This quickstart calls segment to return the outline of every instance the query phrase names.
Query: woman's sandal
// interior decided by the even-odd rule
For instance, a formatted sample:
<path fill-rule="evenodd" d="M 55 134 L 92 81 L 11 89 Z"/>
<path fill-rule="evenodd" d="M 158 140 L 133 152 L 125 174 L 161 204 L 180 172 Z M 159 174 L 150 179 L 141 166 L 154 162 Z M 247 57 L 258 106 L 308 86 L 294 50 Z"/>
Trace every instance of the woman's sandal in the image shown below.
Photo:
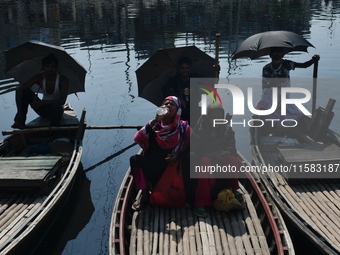
<path fill-rule="evenodd" d="M 243 196 L 239 191 L 235 190 L 233 190 L 233 193 L 235 197 L 239 202 L 243 202 Z"/>
<path fill-rule="evenodd" d="M 205 209 L 206 208 L 202 206 L 198 206 L 196 207 L 195 207 L 194 211 L 196 216 L 203 218 L 205 218 L 209 215 L 208 214 Z"/>
<path fill-rule="evenodd" d="M 134 201 L 132 205 L 132 209 L 138 211 L 142 210 L 145 206 L 146 205 L 149 203 L 149 195 L 148 191 L 143 191 L 141 195 Z"/>

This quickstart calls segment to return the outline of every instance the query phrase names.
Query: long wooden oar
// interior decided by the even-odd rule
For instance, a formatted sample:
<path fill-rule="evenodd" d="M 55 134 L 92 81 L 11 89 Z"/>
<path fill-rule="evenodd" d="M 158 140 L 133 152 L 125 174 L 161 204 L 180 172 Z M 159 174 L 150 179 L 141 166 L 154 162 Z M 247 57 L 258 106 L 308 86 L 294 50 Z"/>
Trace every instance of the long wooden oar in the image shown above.
<path fill-rule="evenodd" d="M 216 35 L 215 50 L 215 64 L 216 66 L 219 65 L 219 55 L 220 39 L 220 35 L 218 32 Z M 215 77 L 218 78 L 219 76 L 219 71 L 215 71 Z"/>
<path fill-rule="evenodd" d="M 16 82 L 13 78 L 7 78 L 9 79 L 4 79 L 0 80 L 0 86 L 4 85 L 5 83 L 5 85 L 9 83 Z"/>
<path fill-rule="evenodd" d="M 103 160 L 99 162 L 84 170 L 84 172 L 86 172 L 90 171 L 94 169 L 100 165 L 107 162 L 115 157 L 119 156 L 120 155 L 126 151 L 127 150 L 135 146 L 136 144 L 137 143 L 132 143 L 132 144 L 111 155 L 106 158 Z"/>
<path fill-rule="evenodd" d="M 4 91 L 0 92 L 0 95 L 2 95 L 16 90 L 16 88 L 12 88 L 8 89 Z"/>
<path fill-rule="evenodd" d="M 78 129 L 78 126 L 61 126 L 59 127 L 38 127 L 22 129 L 8 130 L 6 130 L 2 131 L 2 135 L 6 135 L 19 134 L 29 133 L 47 131 L 59 131 L 74 130 Z M 144 126 L 87 126 L 84 128 L 89 130 L 94 129 L 135 129 L 139 130 Z"/>
<path fill-rule="evenodd" d="M 87 126 L 86 129 L 136 129 L 138 130 L 142 128 L 144 126 L 127 126 L 118 125 L 114 126 Z"/>
<path fill-rule="evenodd" d="M 317 87 L 317 79 L 318 65 L 318 61 L 319 61 L 318 59 L 315 63 L 314 61 L 313 76 L 313 84 L 312 105 L 312 115 L 313 115 L 316 108 L 316 103 Z"/>
<path fill-rule="evenodd" d="M 15 90 L 18 85 L 19 87 L 19 83 L 13 79 L 8 79 L 0 81 L 0 95 L 5 94 L 11 92 Z"/>
<path fill-rule="evenodd" d="M 15 88 L 20 85 L 17 83 L 15 84 L 8 84 L 0 86 L 0 90 L 3 90 L 13 88 Z"/>

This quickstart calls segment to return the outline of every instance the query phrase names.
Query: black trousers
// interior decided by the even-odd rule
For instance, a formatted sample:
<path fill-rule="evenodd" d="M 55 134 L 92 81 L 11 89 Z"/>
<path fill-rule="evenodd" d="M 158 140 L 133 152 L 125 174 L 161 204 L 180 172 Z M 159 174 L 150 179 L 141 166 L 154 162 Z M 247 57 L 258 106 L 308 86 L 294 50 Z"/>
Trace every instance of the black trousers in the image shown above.
<path fill-rule="evenodd" d="M 51 121 L 51 126 L 58 126 L 60 123 L 64 110 L 62 105 L 58 104 L 52 104 L 48 105 L 44 105 L 35 109 L 32 108 L 38 115 L 44 118 L 50 119 Z M 28 88 L 23 91 L 23 95 L 21 101 L 21 109 L 19 109 L 19 112 L 24 115 L 25 119 L 28 111 L 28 106 L 32 104 L 35 100 L 40 100 L 34 92 L 29 88 Z"/>
<path fill-rule="evenodd" d="M 147 155 L 135 155 L 130 158 L 130 165 L 132 169 L 137 168 L 142 168 L 144 173 L 146 177 L 153 187 L 155 186 L 157 182 L 161 177 L 169 163 L 165 159 L 166 155 L 171 152 L 171 150 L 166 152 L 159 148 L 156 153 L 154 149 L 150 149 L 154 152 Z M 189 148 L 188 148 L 182 155 L 180 160 L 182 161 L 182 171 L 184 184 L 186 195 L 186 201 L 191 204 L 193 204 L 195 195 L 197 179 L 190 179 L 190 159 Z"/>

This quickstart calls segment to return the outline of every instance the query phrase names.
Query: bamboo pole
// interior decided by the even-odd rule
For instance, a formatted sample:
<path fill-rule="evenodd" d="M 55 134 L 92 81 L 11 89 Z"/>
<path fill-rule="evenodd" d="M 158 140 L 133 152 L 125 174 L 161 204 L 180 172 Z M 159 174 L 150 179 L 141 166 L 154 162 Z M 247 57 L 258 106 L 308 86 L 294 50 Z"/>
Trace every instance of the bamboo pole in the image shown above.
<path fill-rule="evenodd" d="M 155 212 L 154 219 L 154 227 L 153 232 L 152 247 L 151 251 L 152 251 L 151 255 L 156 255 L 158 253 L 158 249 L 159 235 L 158 228 L 159 230 L 160 218 L 160 209 L 158 205 L 155 205 L 154 208 L 154 214 Z"/>
<path fill-rule="evenodd" d="M 137 245 L 136 254 L 139 255 L 143 255 L 143 240 L 144 242 L 143 237 L 144 230 L 143 232 L 144 227 L 143 216 L 144 218 L 145 211 L 140 211 L 138 216 L 137 225 Z"/>
<path fill-rule="evenodd" d="M 210 254 L 214 255 L 217 254 L 216 249 L 216 242 L 213 229 L 212 222 L 212 214 L 214 213 L 213 210 L 215 209 L 211 208 L 211 210 L 209 212 L 209 217 L 206 218 L 206 228 L 208 240 Z"/>
<path fill-rule="evenodd" d="M 138 214 L 138 213 L 136 210 L 133 214 L 132 221 L 132 228 L 130 238 L 130 242 L 129 253 L 130 255 L 134 255 L 136 254 L 137 244 L 137 230 L 136 221 Z"/>
<path fill-rule="evenodd" d="M 163 254 L 165 255 L 169 255 L 170 247 L 170 214 L 169 216 L 170 210 L 168 208 L 164 208 L 164 215 L 165 213 L 164 220 L 164 227 L 165 225 L 164 232 L 164 244 L 163 242 L 164 247 Z"/>
<path fill-rule="evenodd" d="M 201 219 L 196 217 L 194 221 L 193 220 L 194 224 L 195 237 L 196 245 L 196 254 L 201 255 L 203 255 L 203 245 L 202 245 L 200 228 L 199 223 L 200 225 L 199 219 Z M 190 251 L 192 252 L 192 250 Z M 192 254 L 194 253 L 190 253 Z"/>
<path fill-rule="evenodd" d="M 228 243 L 229 244 L 230 254 L 238 254 L 237 251 L 236 244 L 230 218 L 230 215 L 224 212 L 222 214 L 222 221 L 224 222 L 224 226 L 226 230 L 226 234 Z"/>
<path fill-rule="evenodd" d="M 318 61 L 320 60 L 318 60 L 314 62 L 313 75 L 313 86 L 312 103 L 312 116 L 316 108 L 316 102 L 317 86 L 317 79 L 318 65 Z"/>
<path fill-rule="evenodd" d="M 244 249 L 242 240 L 241 236 L 241 232 L 239 227 L 239 223 L 236 217 L 236 215 L 235 211 L 230 211 L 229 214 L 228 214 L 230 218 L 230 222 L 233 233 L 234 240 L 236 248 L 237 254 L 246 254 L 245 250 Z"/>
<path fill-rule="evenodd" d="M 245 194 L 244 195 L 244 199 L 247 207 L 248 208 L 242 211 L 242 212 L 244 220 L 245 223 L 249 234 L 248 234 L 252 244 L 255 254 L 262 254 L 262 251 L 260 245 L 259 238 L 256 232 L 253 220 L 252 219 L 250 214 L 248 213 L 253 213 L 254 205 L 248 193 L 247 193 Z M 253 208 L 251 210 L 251 212 L 249 208 Z"/>
<path fill-rule="evenodd" d="M 216 66 L 219 65 L 219 55 L 220 39 L 220 34 L 218 33 L 216 34 L 215 49 L 215 64 Z M 215 77 L 217 78 L 219 77 L 219 70 L 217 71 L 216 69 L 215 72 Z"/>
<path fill-rule="evenodd" d="M 169 254 L 172 255 L 176 255 L 177 245 L 178 241 L 177 236 L 177 224 L 176 219 L 175 208 L 168 209 L 170 212 L 170 217 L 169 230 L 169 234 L 170 238 L 169 243 L 170 249 Z"/>
<path fill-rule="evenodd" d="M 216 211 L 215 214 L 217 224 L 219 229 L 219 233 L 221 238 L 221 242 L 224 254 L 226 255 L 230 255 L 231 254 L 231 250 L 229 248 L 229 244 L 227 238 L 227 232 L 222 220 L 222 217 L 220 212 Z"/>
<path fill-rule="evenodd" d="M 143 237 L 143 249 L 144 253 L 142 254 L 150 254 L 150 241 L 149 237 L 150 233 L 150 227 L 149 223 L 150 223 L 149 219 L 150 209 L 150 205 L 148 205 L 145 209 L 143 216 L 145 216 L 140 220 L 144 220 Z"/>
<path fill-rule="evenodd" d="M 2 85 L 14 82 L 18 82 L 13 78 L 8 78 L 6 79 L 2 79 L 0 82 L 0 86 L 2 86 Z"/>
<path fill-rule="evenodd" d="M 0 95 L 2 95 L 16 90 L 16 88 L 11 87 L 13 88 L 8 88 L 7 90 L 0 92 Z"/>
<path fill-rule="evenodd" d="M 15 89 L 19 84 L 4 84 L 6 85 L 1 85 L 0 90 L 3 90 L 13 88 Z"/>
<path fill-rule="evenodd" d="M 138 130 L 142 128 L 144 126 L 136 126 L 130 125 L 132 126 L 127 125 L 129 126 L 117 125 L 114 125 L 110 126 L 87 126 L 86 129 L 114 129 L 136 129 Z"/>
<path fill-rule="evenodd" d="M 211 215 L 212 225 L 214 237 L 216 250 L 216 254 L 219 255 L 223 255 L 223 250 L 221 240 L 221 236 L 220 236 L 218 223 L 216 218 L 216 214 L 220 213 L 219 212 L 213 209 L 211 211 Z"/>
<path fill-rule="evenodd" d="M 78 126 L 61 126 L 57 127 L 39 127 L 22 129 L 8 130 L 1 131 L 3 135 L 5 135 L 20 134 L 37 132 L 50 131 L 61 131 L 74 130 L 78 129 Z M 86 130 L 97 129 L 137 129 L 137 130 L 143 127 L 144 126 L 86 126 L 85 128 Z"/>
<path fill-rule="evenodd" d="M 192 212 L 192 209 L 187 209 L 184 207 L 183 206 L 183 210 L 187 212 L 187 213 L 186 221 L 188 230 L 189 246 L 187 246 L 187 245 L 184 246 L 186 250 L 189 247 L 189 253 L 187 254 L 196 254 L 197 252 L 196 246 L 195 231 L 195 223 Z M 186 216 L 186 214 L 182 214 L 185 216 L 183 218 Z M 182 225 L 183 223 L 183 219 L 182 220 Z"/>
<path fill-rule="evenodd" d="M 165 216 L 164 207 L 160 207 L 160 211 L 159 216 L 160 214 L 159 227 L 160 231 L 159 232 L 159 253 L 157 254 L 163 255 L 164 253 L 164 245 L 165 227 Z"/>
<path fill-rule="evenodd" d="M 120 155 L 126 151 L 127 150 L 135 146 L 136 145 L 138 144 L 136 143 L 132 143 L 132 144 L 122 149 L 107 157 L 103 160 L 102 160 L 99 162 L 84 170 L 85 173 L 94 169 L 100 165 L 107 162 L 112 159 Z"/>
<path fill-rule="evenodd" d="M 149 254 L 152 254 L 152 248 L 154 232 L 154 226 L 155 210 L 155 205 L 149 204 L 148 207 L 151 207 L 149 208 L 150 216 L 149 222 L 150 220 L 149 227 L 149 252 L 150 250 Z"/>
<path fill-rule="evenodd" d="M 200 217 L 198 220 L 199 233 L 201 238 L 202 248 L 203 254 L 210 254 L 208 233 L 206 223 L 206 219 L 204 219 Z"/>
<path fill-rule="evenodd" d="M 184 251 L 184 227 L 181 223 L 181 216 L 182 216 L 181 212 L 181 208 L 177 208 L 175 209 L 176 221 L 176 229 L 177 247 L 177 254 L 181 255 L 185 254 Z"/>

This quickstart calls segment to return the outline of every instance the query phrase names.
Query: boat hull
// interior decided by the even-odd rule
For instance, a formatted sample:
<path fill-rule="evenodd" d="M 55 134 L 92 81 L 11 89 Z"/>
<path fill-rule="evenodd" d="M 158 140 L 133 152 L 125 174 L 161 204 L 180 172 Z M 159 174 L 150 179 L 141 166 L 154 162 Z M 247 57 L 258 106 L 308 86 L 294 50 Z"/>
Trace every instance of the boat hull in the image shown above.
<path fill-rule="evenodd" d="M 63 126 L 53 129 L 46 127 L 36 126 L 26 130 L 13 130 L 13 134 L 1 142 L 0 167 L 2 172 L 8 173 L 11 179 L 1 179 L 0 195 L 2 200 L 2 209 L 0 215 L 0 254 L 34 254 L 37 249 L 67 204 L 68 200 L 73 194 L 76 189 L 81 169 L 82 145 L 82 136 L 84 132 L 84 126 L 77 121 L 75 121 L 76 116 L 73 109 L 65 112 L 71 114 L 73 121 L 77 125 Z M 35 150 L 32 154 L 33 149 L 41 149 L 41 145 L 47 143 L 51 149 L 49 153 L 39 152 L 43 154 L 38 156 Z M 14 174 L 18 169 L 24 173 L 31 173 L 35 171 L 43 173 L 42 175 L 37 175 L 37 179 L 27 176 Z M 84 111 L 81 120 L 83 124 L 85 113 Z M 55 158 L 57 163 L 53 163 Z M 53 156 L 49 155 L 53 152 Z"/>
<path fill-rule="evenodd" d="M 132 176 L 129 169 L 118 192 L 112 215 L 110 230 L 109 249 L 109 255 L 142 254 L 151 254 L 164 252 L 171 254 L 180 253 L 185 254 L 199 254 L 210 251 L 220 254 L 226 254 L 231 251 L 242 252 L 245 248 L 254 251 L 256 247 L 242 245 L 253 242 L 267 254 L 295 254 L 289 234 L 282 218 L 274 204 L 270 202 L 270 197 L 256 176 L 248 173 L 239 179 L 246 207 L 246 210 L 238 210 L 227 212 L 219 212 L 209 207 L 209 215 L 206 219 L 198 218 L 194 213 L 192 208 L 166 208 L 151 204 L 139 212 L 130 209 L 137 194 Z M 240 164 L 249 165 L 242 155 L 238 154 Z M 240 229 L 232 228 L 237 225 Z M 258 236 L 252 236 L 255 232 Z M 249 231 L 253 227 L 253 232 Z"/>
<path fill-rule="evenodd" d="M 340 231 L 339 223 L 340 215 L 340 207 L 338 203 L 340 191 L 340 182 L 338 177 L 331 178 L 331 174 L 325 175 L 311 176 L 312 173 L 301 175 L 288 175 L 283 172 L 272 173 L 268 172 L 260 175 L 262 181 L 268 191 L 287 222 L 295 232 L 297 232 L 313 247 L 315 254 L 340 254 L 340 248 L 338 234 Z M 290 130 L 273 130 L 264 132 L 262 128 L 250 128 L 250 146 L 253 158 L 253 165 L 258 166 L 295 166 L 298 170 L 301 167 L 310 167 L 314 165 L 324 165 L 339 166 L 340 162 L 340 136 L 332 131 L 328 129 L 329 119 L 327 121 L 327 127 L 322 127 L 318 133 L 314 132 L 313 120 L 305 117 L 303 125 Z M 320 121 L 316 122 L 320 125 L 324 124 Z"/>

